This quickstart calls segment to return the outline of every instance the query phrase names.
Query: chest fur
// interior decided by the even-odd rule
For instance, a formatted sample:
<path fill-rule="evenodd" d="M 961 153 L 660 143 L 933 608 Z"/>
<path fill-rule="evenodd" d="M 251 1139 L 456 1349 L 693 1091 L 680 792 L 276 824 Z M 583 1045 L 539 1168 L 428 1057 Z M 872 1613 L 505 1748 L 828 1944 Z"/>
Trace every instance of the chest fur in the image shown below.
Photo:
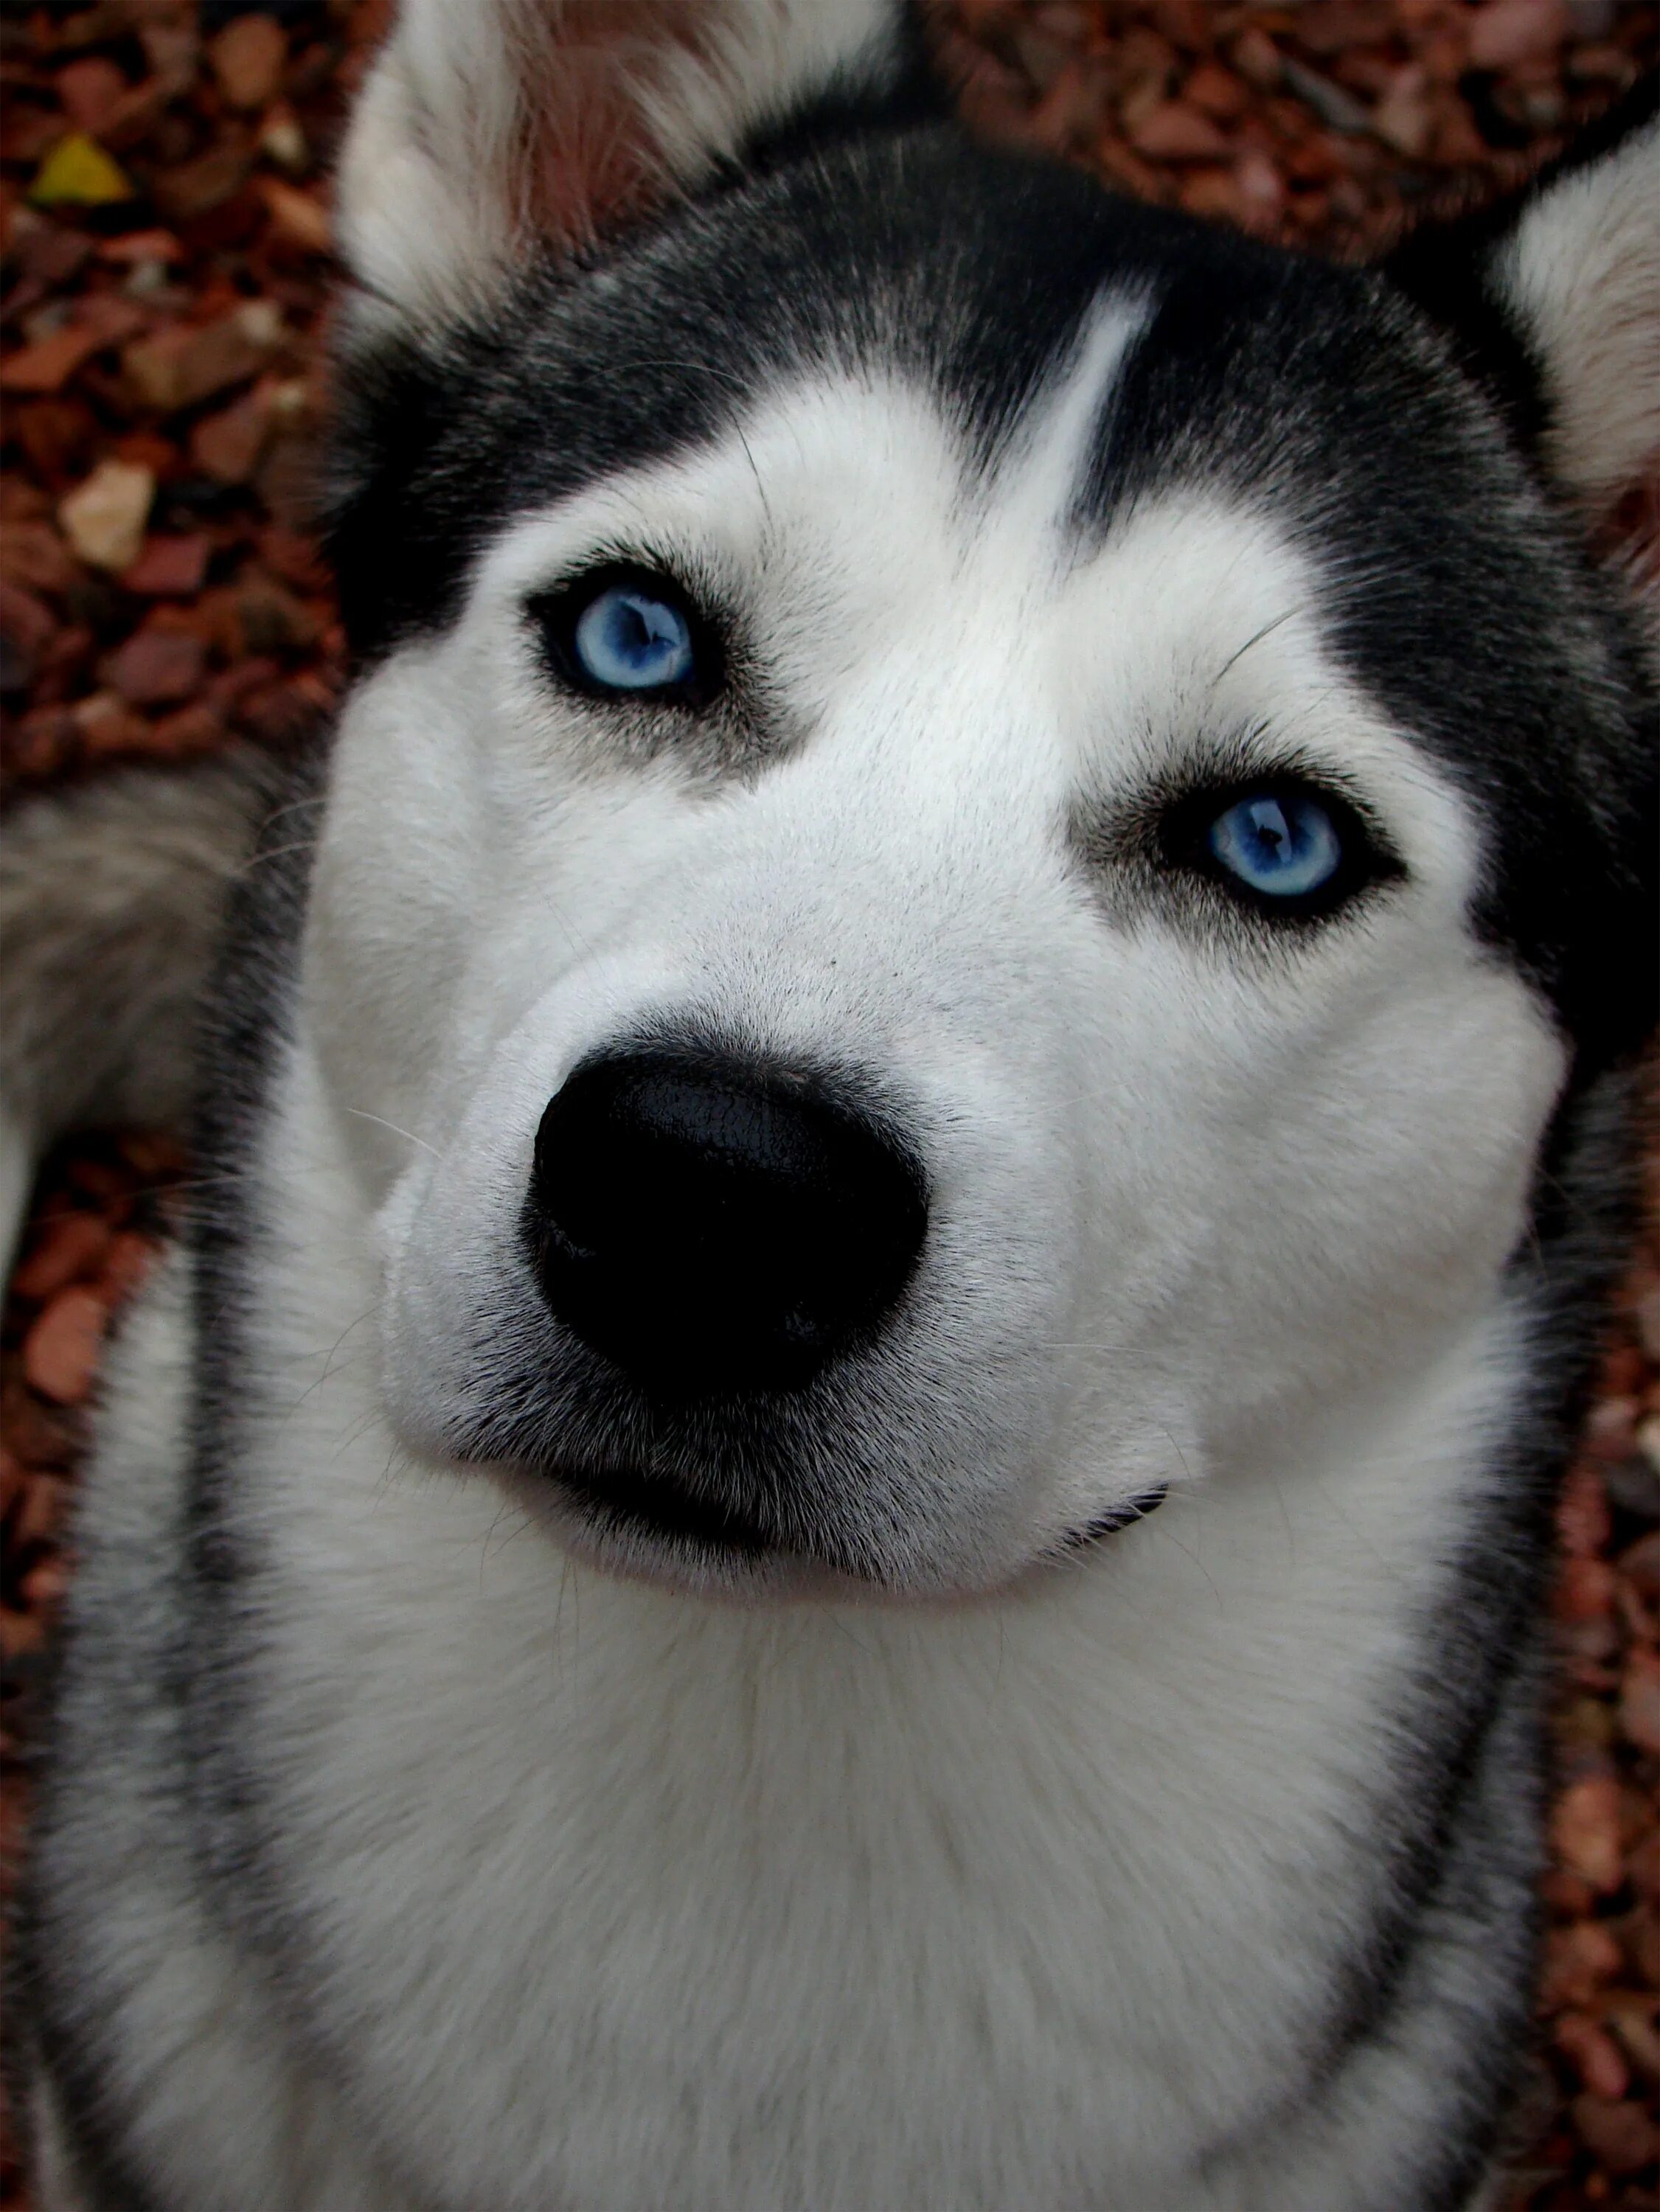
<path fill-rule="evenodd" d="M 249 1327 L 238 1485 L 219 1509 L 252 1574 L 228 1644 L 240 1758 L 260 1767 L 245 1844 L 289 1954 L 315 1962 L 302 2002 L 362 2095 L 435 2171 L 501 2202 L 653 2201 L 654 2177 L 672 2170 L 684 2205 L 776 2203 L 780 2171 L 812 2177 L 814 2205 L 933 2201 L 1071 2203 L 1110 2173 L 1126 2203 L 1191 2202 L 1194 2147 L 1221 2142 L 1301 2075 L 1330 2027 L 1335 1989 L 1382 1910 L 1391 1836 L 1434 1721 L 1414 1683 L 1490 1414 L 1495 1331 L 1459 1349 L 1408 1402 L 1372 1408 L 1344 1455 L 1232 1467 L 1146 1522 L 1000 1597 L 958 1605 L 715 1604 L 604 1577 L 562 1556 L 524 1500 L 487 1473 L 415 1462 L 385 1427 L 374 1388 L 371 1243 L 301 1063 L 273 1134 L 271 1185 L 289 1197 Z"/>

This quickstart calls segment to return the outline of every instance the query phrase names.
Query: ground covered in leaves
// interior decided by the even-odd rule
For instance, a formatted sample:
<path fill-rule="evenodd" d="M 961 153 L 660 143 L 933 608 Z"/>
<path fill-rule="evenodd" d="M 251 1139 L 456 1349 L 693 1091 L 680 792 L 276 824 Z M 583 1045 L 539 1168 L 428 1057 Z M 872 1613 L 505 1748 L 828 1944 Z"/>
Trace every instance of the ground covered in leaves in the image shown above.
<path fill-rule="evenodd" d="M 3 18 L 7 98 L 0 128 L 0 396 L 5 404 L 0 499 L 0 763 L 12 799 L 125 758 L 184 759 L 240 736 L 277 747 L 338 693 L 344 653 L 326 579 L 305 529 L 308 476 L 326 403 L 319 343 L 332 269 L 325 176 L 344 104 L 384 22 L 385 0 L 286 0 L 262 13 L 222 0 L 70 0 Z M 943 24 L 969 114 L 988 132 L 1074 158 L 1116 188 L 1296 243 L 1353 254 L 1377 248 L 1420 209 L 1515 180 L 1654 63 L 1657 9 L 1603 0 L 1311 0 L 1273 6 L 1161 0 L 952 0 Z M 1660 2207 L 1660 1176 L 1644 1244 L 1616 1316 L 1595 1411 L 1562 1501 L 1554 1626 L 1560 1654 L 1537 2127 L 1517 2166 L 1517 2207 Z M 104 1337 L 163 1231 L 188 1164 L 151 1135 L 80 1142 L 44 1174 L 0 1340 L 1 1655 L 6 1662 L 0 1879 L 15 1866 L 24 1821 L 26 1717 L 70 1565 L 63 1536 Z M 0 2206 L 21 2212 L 21 2181 L 5 2163 Z"/>

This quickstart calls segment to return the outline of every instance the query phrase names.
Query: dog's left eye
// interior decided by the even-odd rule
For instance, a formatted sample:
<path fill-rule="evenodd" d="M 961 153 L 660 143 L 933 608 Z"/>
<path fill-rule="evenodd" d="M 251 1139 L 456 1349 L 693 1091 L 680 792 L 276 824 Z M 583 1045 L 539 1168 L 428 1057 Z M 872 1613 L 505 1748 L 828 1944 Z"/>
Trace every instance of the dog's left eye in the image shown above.
<path fill-rule="evenodd" d="M 1211 857 L 1226 873 L 1248 890 L 1270 899 L 1301 900 L 1331 885 L 1345 860 L 1344 841 L 1330 811 L 1316 799 L 1298 793 L 1264 791 L 1243 796 L 1218 814 L 1209 825 L 1206 842 Z"/>
<path fill-rule="evenodd" d="M 529 605 L 555 672 L 573 689 L 603 697 L 666 700 L 680 705 L 702 706 L 721 686 L 719 641 L 678 586 L 669 578 L 647 571 L 612 567 L 535 599 Z"/>
<path fill-rule="evenodd" d="M 619 690 L 658 690 L 683 684 L 692 672 L 695 657 L 690 622 L 678 606 L 643 587 L 614 584 L 593 599 L 575 622 L 573 641 L 576 656 L 592 681 L 607 689 Z"/>

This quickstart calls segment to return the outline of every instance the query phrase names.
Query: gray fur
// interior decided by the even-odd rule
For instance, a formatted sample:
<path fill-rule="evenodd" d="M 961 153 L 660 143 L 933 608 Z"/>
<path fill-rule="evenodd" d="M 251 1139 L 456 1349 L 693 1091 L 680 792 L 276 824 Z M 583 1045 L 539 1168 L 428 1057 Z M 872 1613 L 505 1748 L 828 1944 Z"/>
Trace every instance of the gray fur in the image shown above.
<path fill-rule="evenodd" d="M 227 892 L 252 842 L 271 776 L 269 763 L 242 751 L 181 769 L 133 769 L 21 803 L 0 824 L 0 1264 L 9 1263 L 35 1160 L 46 1146 L 71 1128 L 124 1123 L 185 1132 L 198 1095 L 194 1034 L 199 1001 L 219 941 Z"/>

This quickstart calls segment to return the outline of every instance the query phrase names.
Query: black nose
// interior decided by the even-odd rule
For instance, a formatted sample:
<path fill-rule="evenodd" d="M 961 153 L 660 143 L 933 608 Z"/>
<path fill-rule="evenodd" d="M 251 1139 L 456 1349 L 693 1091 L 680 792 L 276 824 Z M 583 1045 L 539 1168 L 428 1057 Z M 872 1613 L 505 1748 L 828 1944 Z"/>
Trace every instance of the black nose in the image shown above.
<path fill-rule="evenodd" d="M 796 1387 L 892 1307 L 917 1261 L 927 1223 L 924 1182 L 915 1162 L 870 1117 L 810 1079 L 753 1068 L 734 1059 L 667 1053 L 623 1053 L 590 1062 L 573 1074 L 546 1109 L 539 1128 L 525 1226 L 546 1298 L 558 1318 L 652 1393 L 684 1398 Z"/>

